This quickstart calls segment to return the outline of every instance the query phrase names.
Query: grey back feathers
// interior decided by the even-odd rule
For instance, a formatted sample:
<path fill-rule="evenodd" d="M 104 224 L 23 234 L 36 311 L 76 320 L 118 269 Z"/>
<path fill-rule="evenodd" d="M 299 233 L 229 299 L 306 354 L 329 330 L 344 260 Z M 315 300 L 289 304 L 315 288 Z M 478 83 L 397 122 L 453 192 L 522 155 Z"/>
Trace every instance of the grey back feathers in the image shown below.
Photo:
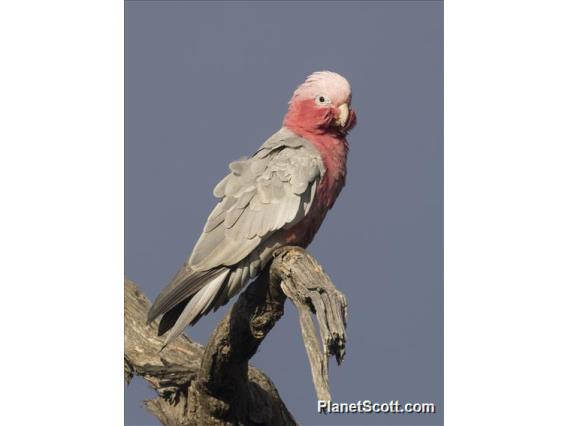
<path fill-rule="evenodd" d="M 307 214 L 313 202 L 317 185 L 326 171 L 318 151 L 311 143 L 287 129 L 283 128 L 264 143 L 252 157 L 232 162 L 229 167 L 231 171 L 214 189 L 214 194 L 220 201 L 209 216 L 202 233 L 189 259 L 157 298 L 148 315 L 149 322 L 165 313 L 160 328 L 160 334 L 172 327 L 165 344 L 176 338 L 188 324 L 194 324 L 200 317 L 225 304 L 252 278 L 256 277 L 268 262 L 273 251 L 284 244 L 284 233 L 286 229 L 302 220 Z M 171 317 L 180 314 L 177 319 Z M 185 306 L 181 311 L 180 304 Z"/>

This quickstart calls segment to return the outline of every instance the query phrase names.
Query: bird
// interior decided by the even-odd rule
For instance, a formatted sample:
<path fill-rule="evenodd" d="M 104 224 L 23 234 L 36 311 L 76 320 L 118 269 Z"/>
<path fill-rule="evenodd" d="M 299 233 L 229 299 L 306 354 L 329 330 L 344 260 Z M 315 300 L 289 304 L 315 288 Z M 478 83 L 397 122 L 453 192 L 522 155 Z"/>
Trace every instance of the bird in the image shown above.
<path fill-rule="evenodd" d="M 311 74 L 293 91 L 281 128 L 264 142 L 253 155 L 229 163 L 229 173 L 214 187 L 213 194 L 219 201 L 208 217 L 202 232 L 188 259 L 158 296 L 148 312 L 147 319 L 148 325 L 162 315 L 158 327 L 158 336 L 167 333 L 162 349 L 178 337 L 188 325 L 194 325 L 203 316 L 224 305 L 264 269 L 270 262 L 273 252 L 280 247 L 293 245 L 305 248 L 310 244 L 328 212 L 333 206 L 346 181 L 346 165 L 349 147 L 346 137 L 357 121 L 355 112 L 351 107 L 352 93 L 349 81 L 340 74 L 330 71 L 318 71 Z"/>

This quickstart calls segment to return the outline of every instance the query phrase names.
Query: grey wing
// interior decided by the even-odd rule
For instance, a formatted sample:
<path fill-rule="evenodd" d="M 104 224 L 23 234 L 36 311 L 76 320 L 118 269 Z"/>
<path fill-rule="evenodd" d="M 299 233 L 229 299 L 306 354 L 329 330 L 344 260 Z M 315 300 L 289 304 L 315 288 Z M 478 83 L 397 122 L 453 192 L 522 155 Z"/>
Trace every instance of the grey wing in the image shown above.
<path fill-rule="evenodd" d="M 222 266 L 232 266 L 242 261 L 256 248 L 276 231 L 299 222 L 305 216 L 311 207 L 317 185 L 325 171 L 320 155 L 309 142 L 292 134 L 280 132 L 270 139 L 251 158 L 232 162 L 230 166 L 231 172 L 214 188 L 214 195 L 222 199 L 210 215 L 188 263 L 193 270 L 203 271 Z"/>
<path fill-rule="evenodd" d="M 164 312 L 162 332 L 173 326 L 167 341 L 171 341 L 189 323 L 194 323 L 209 311 L 224 304 L 245 285 L 247 281 L 257 275 L 267 262 L 273 249 L 280 245 L 280 230 L 293 225 L 306 216 L 313 202 L 317 185 L 325 172 L 319 153 L 309 142 L 295 135 L 287 129 L 283 129 L 272 137 L 250 158 L 230 163 L 231 172 L 214 188 L 214 194 L 220 201 L 210 215 L 189 259 L 176 275 L 170 284 L 160 295 L 152 307 L 148 316 L 149 322 Z"/>

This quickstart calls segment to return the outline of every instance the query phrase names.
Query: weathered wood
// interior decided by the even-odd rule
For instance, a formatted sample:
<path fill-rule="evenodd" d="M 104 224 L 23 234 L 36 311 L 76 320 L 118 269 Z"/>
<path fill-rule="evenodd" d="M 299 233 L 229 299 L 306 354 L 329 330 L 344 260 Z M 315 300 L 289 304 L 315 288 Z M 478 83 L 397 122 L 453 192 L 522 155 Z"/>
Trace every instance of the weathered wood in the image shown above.
<path fill-rule="evenodd" d="M 258 389 L 248 385 L 247 377 L 249 372 L 248 361 L 255 353 L 264 338 L 284 313 L 285 296 L 276 282 L 268 280 L 268 267 L 264 272 L 243 292 L 228 314 L 217 326 L 209 339 L 196 380 L 190 390 L 190 399 L 193 403 L 191 415 L 197 426 L 213 419 L 220 424 L 228 419 L 245 419 L 255 423 L 275 425 L 292 424 L 280 421 L 294 421 L 281 416 L 269 422 L 267 416 L 259 406 L 259 402 L 256 396 Z"/>
<path fill-rule="evenodd" d="M 318 399 L 323 400 L 331 400 L 328 378 L 328 360 L 330 356 L 335 356 L 338 364 L 342 362 L 345 355 L 347 305 L 345 296 L 335 288 L 329 277 L 315 259 L 306 251 L 297 247 L 291 248 L 287 247 L 276 252 L 276 259 L 271 268 L 271 274 L 277 277 L 285 294 L 292 300 L 298 311 L 301 329 L 307 354 L 309 358 L 313 381 Z M 323 353 L 318 341 L 311 314 L 315 313 L 318 320 L 323 349 Z"/>
<path fill-rule="evenodd" d="M 146 315 L 150 305 L 149 301 L 140 291 L 134 282 L 125 278 L 124 289 L 125 293 L 124 320 L 125 337 L 124 362 L 125 379 L 128 384 L 134 375 L 142 376 L 158 392 L 158 398 L 144 402 L 146 407 L 163 425 L 172 426 L 223 424 L 251 424 L 254 420 L 255 424 L 278 425 L 293 425 L 297 424 L 281 399 L 274 385 L 266 375 L 254 367 L 247 368 L 246 385 L 247 405 L 252 407 L 252 411 L 242 419 L 229 418 L 224 421 L 219 420 L 220 415 L 197 419 L 191 415 L 195 408 L 191 406 L 191 397 L 196 395 L 190 392 L 190 387 L 196 382 L 205 351 L 202 345 L 192 341 L 185 335 L 181 336 L 160 352 L 165 336 L 157 337 L 157 324 L 146 325 Z M 200 395 L 199 401 L 204 401 L 206 397 Z M 222 394 L 218 394 L 219 400 L 222 401 Z"/>
<path fill-rule="evenodd" d="M 305 250 L 295 247 L 287 247 L 277 251 L 273 262 L 240 296 L 230 311 L 214 330 L 205 349 L 184 335 L 177 339 L 160 352 L 164 338 L 157 336 L 156 324 L 145 325 L 149 302 L 132 281 L 125 279 L 125 342 L 124 375 L 128 383 L 134 374 L 144 377 L 158 393 L 158 398 L 145 402 L 145 406 L 165 425 L 296 425 L 295 420 L 282 401 L 275 387 L 266 375 L 248 364 L 264 338 L 283 314 L 286 295 L 292 299 L 297 308 L 317 394 L 319 399 L 331 399 L 328 382 L 327 359 L 334 354 L 339 364 L 345 355 L 345 325 L 346 305 L 345 298 L 333 285 L 318 263 Z M 314 311 L 318 319 L 324 352 L 320 347 L 311 316 Z"/>

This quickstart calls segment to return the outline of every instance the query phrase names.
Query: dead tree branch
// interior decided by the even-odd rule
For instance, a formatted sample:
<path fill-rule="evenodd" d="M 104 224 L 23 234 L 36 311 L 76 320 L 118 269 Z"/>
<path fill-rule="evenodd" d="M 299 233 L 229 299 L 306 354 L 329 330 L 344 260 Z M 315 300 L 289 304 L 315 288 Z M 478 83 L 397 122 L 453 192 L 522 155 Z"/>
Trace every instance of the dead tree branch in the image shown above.
<path fill-rule="evenodd" d="M 283 314 L 286 294 L 297 307 L 318 399 L 330 399 L 327 368 L 327 358 L 333 354 L 340 363 L 345 353 L 345 324 L 346 304 L 344 296 L 336 289 L 315 259 L 301 248 L 286 247 L 277 251 L 272 263 L 241 295 L 224 319 L 218 324 L 205 349 L 184 335 L 160 352 L 164 339 L 157 336 L 156 324 L 146 325 L 145 320 L 150 303 L 133 282 L 125 279 L 125 379 L 128 383 L 134 374 L 144 377 L 158 393 L 158 398 L 145 402 L 146 407 L 165 425 L 296 425 L 295 420 L 282 401 L 274 385 L 266 375 L 248 364 L 264 338 Z M 320 347 L 311 316 L 312 312 L 316 314 L 319 323 L 324 352 Z"/>
<path fill-rule="evenodd" d="M 276 253 L 278 261 L 273 263 L 271 273 L 279 281 L 284 292 L 294 303 L 298 311 L 301 329 L 311 369 L 314 386 L 319 400 L 331 400 L 328 379 L 328 360 L 330 356 L 335 356 L 339 366 L 345 356 L 347 303 L 344 295 L 336 289 L 331 280 L 314 258 L 304 250 L 299 248 L 286 248 Z M 322 345 L 324 349 L 323 353 L 318 341 L 311 313 L 315 313 L 319 324 Z"/>

